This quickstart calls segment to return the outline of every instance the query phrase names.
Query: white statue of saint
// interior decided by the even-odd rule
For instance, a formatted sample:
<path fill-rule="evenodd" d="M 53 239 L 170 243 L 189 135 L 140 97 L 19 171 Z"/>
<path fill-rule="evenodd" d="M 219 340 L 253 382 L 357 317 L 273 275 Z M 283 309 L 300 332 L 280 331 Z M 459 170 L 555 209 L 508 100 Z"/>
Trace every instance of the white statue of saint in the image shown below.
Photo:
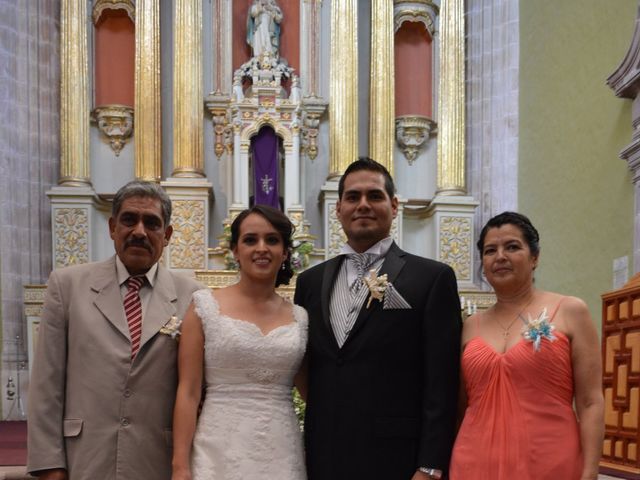
<path fill-rule="evenodd" d="M 254 0 L 247 17 L 247 43 L 253 48 L 253 57 L 259 57 L 266 53 L 278 57 L 280 37 L 280 24 L 283 18 L 283 14 L 280 8 L 275 2 L 275 0 Z"/>

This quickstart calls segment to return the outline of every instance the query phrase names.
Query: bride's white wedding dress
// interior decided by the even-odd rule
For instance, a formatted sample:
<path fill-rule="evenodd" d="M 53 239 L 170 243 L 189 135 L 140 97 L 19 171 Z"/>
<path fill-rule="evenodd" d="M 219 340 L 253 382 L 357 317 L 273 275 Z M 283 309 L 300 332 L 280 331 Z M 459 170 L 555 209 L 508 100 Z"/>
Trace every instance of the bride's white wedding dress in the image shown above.
<path fill-rule="evenodd" d="M 255 324 L 221 314 L 217 302 L 209 290 L 201 290 L 193 294 L 195 310 L 202 322 L 205 337 L 204 362 L 206 390 L 203 407 L 197 422 L 192 454 L 192 476 L 194 480 L 245 480 L 249 479 L 288 480 L 306 480 L 301 432 L 294 412 L 291 393 L 293 378 L 299 367 L 306 347 L 308 320 L 306 311 L 301 307 L 293 305 L 294 322 L 281 326 L 264 335 Z"/>

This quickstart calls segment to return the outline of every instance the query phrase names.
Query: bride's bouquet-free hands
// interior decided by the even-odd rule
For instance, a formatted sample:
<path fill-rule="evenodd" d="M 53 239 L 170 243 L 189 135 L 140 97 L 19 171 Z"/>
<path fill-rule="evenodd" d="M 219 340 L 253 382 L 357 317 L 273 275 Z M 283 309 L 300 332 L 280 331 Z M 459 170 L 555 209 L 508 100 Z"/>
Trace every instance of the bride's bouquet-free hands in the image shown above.
<path fill-rule="evenodd" d="M 191 472 L 189 467 L 185 467 L 173 467 L 172 472 L 171 480 L 192 480 L 192 477 Z"/>

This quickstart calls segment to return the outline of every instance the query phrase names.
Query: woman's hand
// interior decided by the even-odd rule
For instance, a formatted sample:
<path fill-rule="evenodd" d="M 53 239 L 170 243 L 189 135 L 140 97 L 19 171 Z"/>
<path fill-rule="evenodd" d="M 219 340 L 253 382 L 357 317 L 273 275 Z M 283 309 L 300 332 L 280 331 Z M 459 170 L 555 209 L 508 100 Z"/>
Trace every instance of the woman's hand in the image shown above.
<path fill-rule="evenodd" d="M 175 467 L 173 468 L 171 480 L 192 480 L 191 472 L 189 467 L 187 466 L 183 466 L 185 467 Z"/>

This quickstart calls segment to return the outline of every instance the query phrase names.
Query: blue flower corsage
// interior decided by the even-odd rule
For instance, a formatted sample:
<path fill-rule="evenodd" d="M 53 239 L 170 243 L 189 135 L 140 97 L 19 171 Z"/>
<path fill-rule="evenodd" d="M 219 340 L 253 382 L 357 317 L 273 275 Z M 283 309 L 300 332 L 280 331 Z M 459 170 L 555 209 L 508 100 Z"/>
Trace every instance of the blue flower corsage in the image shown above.
<path fill-rule="evenodd" d="M 525 339 L 526 340 L 533 343 L 534 351 L 539 351 L 541 342 L 543 338 L 553 341 L 557 340 L 557 338 L 553 333 L 555 326 L 550 323 L 546 308 L 544 308 L 538 317 L 534 319 L 529 313 L 528 318 L 525 322 L 525 325 L 522 330 L 522 334 Z"/>

